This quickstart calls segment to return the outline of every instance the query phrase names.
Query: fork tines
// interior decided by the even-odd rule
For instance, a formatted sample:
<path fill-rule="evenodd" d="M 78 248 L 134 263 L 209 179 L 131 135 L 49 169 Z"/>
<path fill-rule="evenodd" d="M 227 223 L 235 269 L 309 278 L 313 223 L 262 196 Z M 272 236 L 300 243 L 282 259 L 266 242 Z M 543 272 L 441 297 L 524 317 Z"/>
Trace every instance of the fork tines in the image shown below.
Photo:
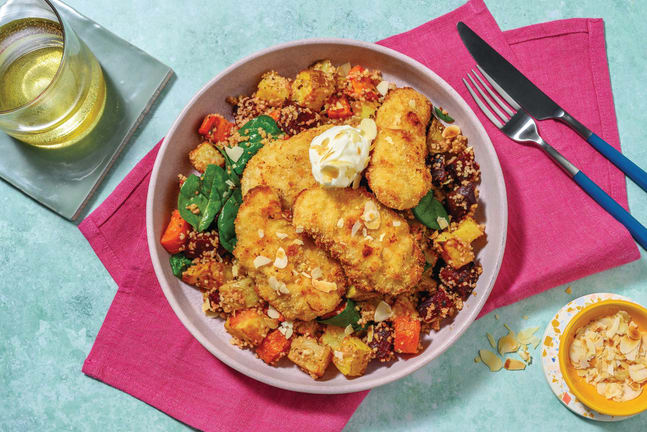
<path fill-rule="evenodd" d="M 488 86 L 477 72 L 473 68 L 467 76 L 478 92 L 485 100 L 489 106 L 496 114 L 496 115 L 488 108 L 474 91 L 466 79 L 462 78 L 464 83 L 477 104 L 486 116 L 500 129 L 516 112 L 509 108 L 512 107 L 515 111 L 520 109 L 520 105 L 488 75 L 481 67 L 476 65 L 480 72 L 490 84 L 505 100 L 509 106 Z M 473 74 L 481 84 L 480 86 L 472 76 Z M 485 89 L 490 96 L 483 91 L 481 87 Z M 507 116 L 503 111 L 508 114 Z"/>

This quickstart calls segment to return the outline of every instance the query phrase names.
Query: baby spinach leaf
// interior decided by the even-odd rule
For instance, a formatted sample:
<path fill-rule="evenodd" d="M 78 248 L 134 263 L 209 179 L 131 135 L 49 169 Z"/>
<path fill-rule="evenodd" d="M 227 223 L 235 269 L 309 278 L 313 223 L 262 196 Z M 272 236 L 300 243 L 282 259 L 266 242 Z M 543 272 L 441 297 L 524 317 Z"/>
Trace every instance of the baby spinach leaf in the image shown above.
<path fill-rule="evenodd" d="M 250 138 L 247 140 L 238 144 L 244 151 L 236 162 L 232 161 L 227 155 L 226 160 L 230 164 L 231 168 L 236 174 L 241 175 L 247 163 L 263 146 L 263 134 L 271 138 L 278 138 L 283 133 L 274 120 L 269 116 L 265 115 L 261 115 L 249 121 L 239 129 L 239 135 Z M 260 132 L 259 129 L 265 132 Z"/>
<path fill-rule="evenodd" d="M 193 226 L 196 231 L 201 232 L 207 229 L 210 225 L 233 190 L 227 183 L 228 177 L 224 170 L 217 165 L 209 164 L 201 177 L 194 175 L 189 176 L 181 187 L 178 199 L 178 209 L 182 217 Z"/>
<path fill-rule="evenodd" d="M 364 328 L 358 324 L 360 317 L 360 313 L 356 310 L 356 306 L 355 302 L 351 299 L 347 299 L 345 307 L 343 311 L 336 315 L 332 317 L 325 319 L 320 319 L 316 320 L 320 323 L 337 326 L 338 327 L 346 328 L 349 324 L 352 325 L 354 330 L 358 330 Z"/>
<path fill-rule="evenodd" d="M 437 118 L 447 123 L 453 123 L 454 119 L 450 116 L 447 114 L 443 113 L 443 112 L 440 108 L 436 107 L 434 107 L 434 112 Z"/>
<path fill-rule="evenodd" d="M 412 209 L 414 216 L 422 223 L 426 226 L 435 230 L 441 229 L 437 221 L 438 217 L 443 218 L 449 222 L 448 214 L 441 203 L 435 199 L 433 190 L 430 190 L 420 201 L 417 206 Z"/>
<path fill-rule="evenodd" d="M 239 207 L 242 203 L 242 195 L 240 189 L 236 189 L 224 204 L 218 220 L 218 228 L 220 244 L 228 251 L 232 253 L 235 247 L 237 241 L 234 224 L 238 211 Z"/>
<path fill-rule="evenodd" d="M 176 277 L 181 278 L 183 272 L 192 264 L 192 260 L 185 257 L 183 253 L 173 254 L 169 259 L 171 268 L 173 273 Z"/>

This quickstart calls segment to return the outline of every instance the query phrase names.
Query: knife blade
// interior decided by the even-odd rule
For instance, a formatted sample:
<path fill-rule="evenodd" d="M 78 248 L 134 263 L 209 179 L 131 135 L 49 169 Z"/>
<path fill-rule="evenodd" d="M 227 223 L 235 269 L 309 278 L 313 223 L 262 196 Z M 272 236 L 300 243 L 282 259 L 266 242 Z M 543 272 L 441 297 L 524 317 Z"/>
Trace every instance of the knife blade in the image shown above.
<path fill-rule="evenodd" d="M 647 191 L 647 173 L 568 113 L 540 89 L 463 22 L 458 22 L 457 27 L 458 32 L 465 46 L 476 62 L 494 81 L 531 115 L 538 120 L 553 119 L 564 123 L 573 129 L 583 138 L 644 190 Z"/>

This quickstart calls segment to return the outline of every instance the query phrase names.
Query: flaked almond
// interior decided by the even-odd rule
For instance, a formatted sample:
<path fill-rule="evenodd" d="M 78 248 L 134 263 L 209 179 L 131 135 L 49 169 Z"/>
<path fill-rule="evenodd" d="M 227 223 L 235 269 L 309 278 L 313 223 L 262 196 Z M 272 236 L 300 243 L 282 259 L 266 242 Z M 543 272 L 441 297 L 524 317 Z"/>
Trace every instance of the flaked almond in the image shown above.
<path fill-rule="evenodd" d="M 486 334 L 487 338 L 490 344 L 493 349 L 496 349 L 496 343 L 494 338 L 489 332 L 487 333 Z"/>
<path fill-rule="evenodd" d="M 316 279 L 320 279 L 323 277 L 323 273 L 320 267 L 316 267 L 311 271 L 310 275 L 311 273 L 312 278 Z"/>
<path fill-rule="evenodd" d="M 238 277 L 239 273 L 239 267 L 237 263 L 234 263 L 232 266 L 232 275 L 234 278 Z"/>
<path fill-rule="evenodd" d="M 635 382 L 640 383 L 647 381 L 647 369 L 644 365 L 640 364 L 636 364 L 634 365 L 630 365 L 628 369 L 630 378 Z"/>
<path fill-rule="evenodd" d="M 447 220 L 443 217 L 437 217 L 437 219 L 436 220 L 440 228 L 441 229 L 443 230 L 449 227 L 449 224 Z"/>
<path fill-rule="evenodd" d="M 632 339 L 640 339 L 641 335 L 637 325 L 632 321 L 628 327 L 627 336 Z"/>
<path fill-rule="evenodd" d="M 224 150 L 227 155 L 233 162 L 237 162 L 240 158 L 244 152 L 243 148 L 237 145 L 236 146 L 230 147 L 224 146 Z"/>
<path fill-rule="evenodd" d="M 323 292 L 328 293 L 332 292 L 337 290 L 337 284 L 334 282 L 323 281 L 323 280 L 312 279 L 311 281 L 314 288 Z"/>
<path fill-rule="evenodd" d="M 351 236 L 354 236 L 358 232 L 361 227 L 361 223 L 358 221 L 356 221 L 353 225 L 351 231 Z"/>
<path fill-rule="evenodd" d="M 380 322 L 386 320 L 392 316 L 392 310 L 389 304 L 383 301 L 380 301 L 377 306 L 374 313 L 374 322 Z"/>
<path fill-rule="evenodd" d="M 376 87 L 377 91 L 383 96 L 387 94 L 390 89 L 394 89 L 396 86 L 396 84 L 392 82 L 386 81 L 381 81 Z"/>
<path fill-rule="evenodd" d="M 529 363 L 530 359 L 531 359 L 530 354 L 526 351 L 525 346 L 524 348 L 518 351 L 519 356 L 526 362 Z"/>
<path fill-rule="evenodd" d="M 303 241 L 299 239 L 296 239 L 294 240 L 289 244 L 304 245 L 304 242 Z"/>
<path fill-rule="evenodd" d="M 526 364 L 522 361 L 510 358 L 506 358 L 504 365 L 505 370 L 524 370 L 526 366 Z"/>
<path fill-rule="evenodd" d="M 393 220 L 392 225 L 395 227 L 399 227 L 401 224 L 402 223 L 398 220 Z"/>
<path fill-rule="evenodd" d="M 642 393 L 642 388 L 634 389 L 629 385 L 627 383 L 623 383 L 623 391 L 622 395 L 619 399 L 620 402 L 624 402 L 635 399 L 636 398 Z"/>
<path fill-rule="evenodd" d="M 530 327 L 532 328 L 527 328 L 522 330 L 517 334 L 516 338 L 520 344 L 526 345 L 531 343 L 534 335 L 539 329 L 539 327 Z"/>
<path fill-rule="evenodd" d="M 264 236 L 264 230 L 262 229 L 258 229 L 258 236 L 259 238 L 263 238 Z"/>
<path fill-rule="evenodd" d="M 301 275 L 309 279 L 313 278 L 311 276 L 311 275 L 305 272 L 301 272 Z"/>
<path fill-rule="evenodd" d="M 449 125 L 443 130 L 442 135 L 443 138 L 450 139 L 454 138 L 460 134 L 461 132 L 460 128 L 456 125 Z"/>
<path fill-rule="evenodd" d="M 620 341 L 619 348 L 620 352 L 625 355 L 630 352 L 635 350 L 639 347 L 641 340 L 639 339 L 632 339 L 627 336 L 623 336 Z"/>
<path fill-rule="evenodd" d="M 260 267 L 271 263 L 272 261 L 270 258 L 260 255 L 253 259 L 253 264 L 255 268 L 259 268 Z"/>
<path fill-rule="evenodd" d="M 489 368 L 491 372 L 497 372 L 504 366 L 501 360 L 496 354 L 491 351 L 487 350 L 479 350 L 479 355 L 484 364 Z"/>
<path fill-rule="evenodd" d="M 280 318 L 280 314 L 273 306 L 269 305 L 268 307 L 267 314 L 268 317 L 274 319 L 278 319 Z"/>
<path fill-rule="evenodd" d="M 514 332 L 509 331 L 508 335 L 501 337 L 498 342 L 498 352 L 502 355 L 508 353 L 515 352 L 519 349 L 520 343 L 516 340 Z"/>
<path fill-rule="evenodd" d="M 365 203 L 363 213 L 361 219 L 364 221 L 364 225 L 369 229 L 375 229 L 379 228 L 381 220 L 380 214 L 377 205 L 371 199 Z"/>
<path fill-rule="evenodd" d="M 339 218 L 336 225 L 337 225 L 338 228 L 343 228 L 344 226 L 344 220 L 343 218 Z"/>
<path fill-rule="evenodd" d="M 374 140 L 377 134 L 377 128 L 376 124 L 374 120 L 370 118 L 365 118 L 361 120 L 359 126 L 360 132 L 363 137 L 370 141 Z"/>
<path fill-rule="evenodd" d="M 295 227 L 295 232 L 298 233 L 303 233 L 304 229 L 304 227 L 299 225 Z"/>
<path fill-rule="evenodd" d="M 284 249 L 280 246 L 277 250 L 276 255 L 273 266 L 280 269 L 282 269 L 286 267 L 288 263 L 288 259 Z"/>
<path fill-rule="evenodd" d="M 353 326 L 350 324 L 349 324 L 345 327 L 344 332 L 344 334 L 347 335 L 351 335 L 354 331 Z"/>
<path fill-rule="evenodd" d="M 290 338 L 293 334 L 293 323 L 289 321 L 283 321 L 280 325 L 278 329 L 285 337 L 286 339 L 290 339 Z"/>
<path fill-rule="evenodd" d="M 288 234 L 280 232 L 276 232 L 276 237 L 280 239 L 284 239 L 288 237 Z"/>

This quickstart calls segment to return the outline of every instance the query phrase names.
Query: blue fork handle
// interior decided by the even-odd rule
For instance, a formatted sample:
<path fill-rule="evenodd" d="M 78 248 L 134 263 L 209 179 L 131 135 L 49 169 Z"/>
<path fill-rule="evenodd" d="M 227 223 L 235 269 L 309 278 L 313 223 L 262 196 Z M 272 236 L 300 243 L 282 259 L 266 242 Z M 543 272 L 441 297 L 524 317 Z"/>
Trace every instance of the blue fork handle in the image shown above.
<path fill-rule="evenodd" d="M 580 170 L 573 177 L 574 181 L 585 191 L 602 207 L 616 219 L 623 224 L 642 247 L 647 251 L 647 229 L 619 204 Z"/>
<path fill-rule="evenodd" d="M 622 171 L 632 180 L 644 190 L 647 192 L 647 173 L 620 152 L 614 148 L 593 132 L 592 134 L 586 141 L 594 147 L 594 148 L 608 159 Z"/>

